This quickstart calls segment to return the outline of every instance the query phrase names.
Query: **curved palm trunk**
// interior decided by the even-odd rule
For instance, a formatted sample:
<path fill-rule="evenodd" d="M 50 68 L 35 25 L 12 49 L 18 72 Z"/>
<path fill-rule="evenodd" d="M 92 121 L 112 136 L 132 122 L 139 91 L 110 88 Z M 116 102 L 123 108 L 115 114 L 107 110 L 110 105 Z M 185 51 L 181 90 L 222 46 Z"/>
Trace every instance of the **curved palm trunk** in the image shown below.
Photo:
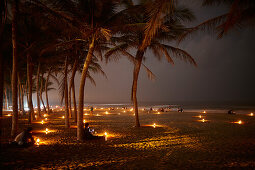
<path fill-rule="evenodd" d="M 69 84 L 69 109 L 70 113 L 74 119 L 75 121 L 76 123 L 77 121 L 77 110 L 76 106 L 75 91 L 74 80 L 77 69 L 78 63 L 78 59 L 75 59 L 74 65 L 73 66 L 72 73 Z M 71 105 L 71 97 L 73 98 L 74 112 L 72 112 Z M 72 97 L 71 95 L 72 92 Z"/>
<path fill-rule="evenodd" d="M 47 111 L 48 115 L 50 112 L 49 104 L 48 97 L 48 84 L 49 78 L 51 71 L 52 68 L 50 68 L 48 72 L 48 73 L 45 84 L 45 93 L 46 97 Z"/>
<path fill-rule="evenodd" d="M 30 60 L 31 60 L 30 56 L 28 54 L 27 57 L 27 80 L 28 84 L 27 82 L 28 86 L 28 106 L 29 110 L 28 113 L 29 111 L 28 117 L 29 115 L 28 119 L 28 122 L 31 123 L 31 119 L 35 120 L 33 105 L 32 100 L 32 65 Z"/>
<path fill-rule="evenodd" d="M 69 114 L 68 99 L 68 87 L 67 78 L 68 74 L 67 76 L 68 62 L 68 57 L 66 57 L 65 66 L 65 70 L 64 85 L 64 89 L 65 105 L 65 127 L 68 128 L 70 127 L 69 122 Z"/>
<path fill-rule="evenodd" d="M 13 12 L 12 29 L 12 39 L 13 51 L 12 76 L 12 102 L 13 110 L 12 123 L 11 136 L 13 137 L 16 135 L 18 126 L 18 104 L 17 97 L 18 93 L 17 84 L 17 49 L 16 34 L 16 30 L 17 12 L 18 0 L 16 0 L 14 3 L 12 11 Z"/>
<path fill-rule="evenodd" d="M 94 50 L 94 37 L 93 35 L 92 40 L 89 46 L 89 50 L 84 64 L 82 73 L 80 82 L 79 97 L 78 111 L 77 120 L 77 140 L 82 141 L 84 140 L 83 136 L 83 115 L 84 97 L 84 88 L 87 74 L 89 66 L 89 65 L 91 62 Z"/>
<path fill-rule="evenodd" d="M 139 127 L 140 127 L 139 117 L 138 112 L 137 93 L 137 86 L 139 74 L 142 61 L 144 53 L 144 51 L 140 51 L 138 50 L 136 54 L 136 58 L 133 72 L 133 76 L 132 93 L 132 99 L 134 107 L 135 115 L 135 119 L 136 125 L 134 126 Z"/>
<path fill-rule="evenodd" d="M 43 79 L 44 73 L 42 73 L 41 79 L 41 83 L 40 87 L 41 85 L 40 90 L 40 98 L 43 105 L 44 110 L 43 110 L 46 114 L 46 108 L 42 97 L 43 83 Z"/>
<path fill-rule="evenodd" d="M 3 58 L 1 52 L 0 54 L 0 117 L 2 117 L 3 113 L 2 115 L 3 107 L 3 99 L 4 87 L 3 89 L 4 83 L 4 75 L 3 62 Z"/>
<path fill-rule="evenodd" d="M 40 64 L 39 62 L 37 73 L 37 81 L 36 85 L 37 97 L 37 105 L 38 111 L 38 115 L 41 119 L 41 113 L 40 103 L 40 99 L 39 95 L 40 97 L 39 90 L 39 85 L 40 71 Z"/>
<path fill-rule="evenodd" d="M 22 114 L 23 116 L 24 114 L 24 107 L 23 96 L 23 92 L 22 85 L 20 79 L 20 74 L 18 74 L 18 81 L 19 95 L 19 107 L 20 111 Z"/>

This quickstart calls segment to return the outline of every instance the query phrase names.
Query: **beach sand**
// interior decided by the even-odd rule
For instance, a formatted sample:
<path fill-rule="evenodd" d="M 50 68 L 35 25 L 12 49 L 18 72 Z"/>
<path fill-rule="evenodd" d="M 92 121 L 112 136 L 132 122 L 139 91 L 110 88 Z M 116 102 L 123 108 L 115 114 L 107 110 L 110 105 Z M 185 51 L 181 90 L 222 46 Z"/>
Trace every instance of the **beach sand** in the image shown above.
<path fill-rule="evenodd" d="M 85 115 L 84 118 L 97 133 L 102 136 L 106 131 L 108 135 L 107 141 L 89 141 L 82 143 L 76 142 L 76 129 L 75 124 L 71 118 L 71 128 L 66 130 L 64 126 L 63 111 L 51 113 L 42 125 L 39 121 L 32 124 L 33 129 L 33 135 L 40 139 L 40 145 L 27 148 L 14 148 L 7 145 L 10 138 L 11 117 L 4 117 L 0 119 L 1 127 L 1 142 L 0 169 L 35 169 L 39 168 L 62 169 L 128 169 L 222 169 L 230 168 L 245 169 L 255 169 L 255 116 L 249 116 L 250 111 L 244 111 L 239 114 L 233 115 L 229 115 L 224 112 L 220 113 L 216 113 L 186 112 L 181 113 L 173 111 L 167 112 L 159 112 L 155 111 L 151 112 L 140 110 L 140 118 L 141 128 L 134 128 L 135 119 L 132 111 L 120 109 L 111 110 L 101 109 L 95 109 L 93 116 Z M 19 122 L 19 132 L 28 126 L 26 118 L 21 118 Z M 45 128 L 48 128 L 49 133 L 45 134 Z M 86 110 L 84 113 L 90 114 Z M 241 124 L 237 123 L 241 120 Z"/>

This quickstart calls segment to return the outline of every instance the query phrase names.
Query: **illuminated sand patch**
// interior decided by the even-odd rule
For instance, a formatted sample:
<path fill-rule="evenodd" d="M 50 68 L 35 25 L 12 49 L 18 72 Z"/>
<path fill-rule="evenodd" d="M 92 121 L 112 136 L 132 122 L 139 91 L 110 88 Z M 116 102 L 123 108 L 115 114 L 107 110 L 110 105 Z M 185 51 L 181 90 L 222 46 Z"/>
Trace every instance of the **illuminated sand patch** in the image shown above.
<path fill-rule="evenodd" d="M 196 121 L 204 123 L 206 122 L 209 122 L 209 120 L 203 119 L 199 120 Z"/>
<path fill-rule="evenodd" d="M 231 122 L 229 123 L 240 124 L 238 125 L 244 124 L 244 121 L 240 120 L 239 120 L 235 122 Z"/>
<path fill-rule="evenodd" d="M 32 130 L 32 133 L 36 133 L 34 134 L 38 133 L 42 133 L 46 134 L 50 133 L 57 132 L 57 130 L 54 130 L 47 128 L 44 130 Z"/>
<path fill-rule="evenodd" d="M 167 136 L 157 137 L 147 138 L 143 140 L 141 140 L 137 142 L 123 144 L 119 144 L 113 145 L 113 147 L 117 147 L 130 148 L 138 150 L 148 150 L 146 149 L 164 150 L 164 149 L 176 146 L 182 147 L 193 148 L 193 149 L 198 148 L 201 144 L 196 140 L 187 135 L 169 135 Z"/>
<path fill-rule="evenodd" d="M 191 117 L 199 118 L 203 118 L 205 116 L 199 115 L 197 116 L 193 116 Z"/>

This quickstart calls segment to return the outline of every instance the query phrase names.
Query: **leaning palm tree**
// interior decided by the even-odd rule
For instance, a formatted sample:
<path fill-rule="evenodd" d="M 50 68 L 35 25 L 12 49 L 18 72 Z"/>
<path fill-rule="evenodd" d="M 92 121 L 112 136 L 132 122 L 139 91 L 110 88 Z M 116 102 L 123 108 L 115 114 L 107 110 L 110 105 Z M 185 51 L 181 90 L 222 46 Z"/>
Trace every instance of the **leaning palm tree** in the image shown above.
<path fill-rule="evenodd" d="M 192 13 L 186 8 L 180 8 L 174 7 L 174 12 L 169 14 L 165 13 L 161 20 L 161 26 L 156 29 L 158 29 L 157 33 L 152 35 L 147 41 L 146 30 L 144 33 L 144 28 L 146 25 L 146 17 L 148 14 L 143 5 L 147 6 L 149 4 L 145 3 L 147 4 L 133 5 L 127 9 L 127 17 L 126 21 L 133 21 L 133 23 L 129 23 L 123 24 L 124 26 L 123 36 L 116 37 L 113 41 L 115 41 L 114 44 L 119 43 L 119 45 L 110 50 L 106 53 L 106 57 L 107 57 L 121 53 L 122 54 L 128 56 L 134 64 L 133 77 L 132 91 L 131 95 L 131 99 L 133 103 L 135 113 L 136 127 L 140 127 L 138 111 L 137 90 L 139 74 L 143 59 L 146 57 L 144 55 L 147 50 L 151 50 L 158 59 L 161 59 L 164 55 L 169 63 L 174 64 L 172 56 L 182 59 L 189 62 L 194 65 L 196 64 L 193 58 L 185 51 L 181 49 L 168 45 L 169 41 L 174 41 L 182 34 L 185 29 L 182 24 L 182 22 L 187 20 L 191 20 L 193 17 Z M 137 49 L 135 57 L 126 51 L 127 50 L 132 48 Z M 155 76 L 145 67 L 148 72 L 150 77 L 152 78 Z M 134 11 L 139 11 L 139 14 L 132 12 Z M 144 44 L 145 40 L 147 42 Z"/>

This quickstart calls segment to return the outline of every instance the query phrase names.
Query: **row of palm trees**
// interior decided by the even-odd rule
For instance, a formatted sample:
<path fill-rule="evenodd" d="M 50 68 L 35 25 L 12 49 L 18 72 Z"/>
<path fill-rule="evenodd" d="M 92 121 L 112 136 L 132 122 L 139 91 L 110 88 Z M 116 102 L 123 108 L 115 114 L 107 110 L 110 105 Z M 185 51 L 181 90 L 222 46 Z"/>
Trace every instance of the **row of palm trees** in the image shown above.
<path fill-rule="evenodd" d="M 13 114 L 12 119 L 12 136 L 16 135 L 18 122 L 18 100 L 23 111 L 23 97 L 26 93 L 29 107 L 28 120 L 29 123 L 35 119 L 34 109 L 32 100 L 33 86 L 37 94 L 37 99 L 38 116 L 41 117 L 40 103 L 43 102 L 42 94 L 45 90 L 47 110 L 44 106 L 44 112 L 50 112 L 48 97 L 48 93 L 50 82 L 50 78 L 59 83 L 61 98 L 61 102 L 65 102 L 65 125 L 67 129 L 70 126 L 69 117 L 70 113 L 77 125 L 77 139 L 83 141 L 83 124 L 84 90 L 87 78 L 94 83 L 91 73 L 101 73 L 105 75 L 97 61 L 105 59 L 106 62 L 117 59 L 122 56 L 126 56 L 134 65 L 131 98 L 133 102 L 136 122 L 136 127 L 140 127 L 138 108 L 137 94 L 139 74 L 141 67 L 145 68 L 148 74 L 149 78 L 153 79 L 155 76 L 143 63 L 147 51 L 151 51 L 160 61 L 164 56 L 170 64 L 174 64 L 174 57 L 185 61 L 196 66 L 195 60 L 185 51 L 172 45 L 174 42 L 183 40 L 186 36 L 205 28 L 210 28 L 213 30 L 222 28 L 225 33 L 220 32 L 220 35 L 224 35 L 234 25 L 234 21 L 240 23 L 240 18 L 245 18 L 244 13 L 246 14 L 248 10 L 251 14 L 254 7 L 254 3 L 248 0 L 242 1 L 235 0 L 223 1 L 230 3 L 231 8 L 229 13 L 209 20 L 193 28 L 186 28 L 184 23 L 192 21 L 195 17 L 189 9 L 183 6 L 180 6 L 177 0 L 142 0 L 136 3 L 131 0 L 103 0 L 99 1 L 93 0 L 12 0 L 13 1 L 1 0 L 0 54 L 1 58 L 0 63 L 1 67 L 0 72 L 0 108 L 2 113 L 3 89 L 4 84 L 2 80 L 7 80 L 11 71 L 12 99 Z M 74 79 L 77 71 L 81 71 L 81 76 L 77 109 L 76 102 Z M 231 19 L 234 10 L 242 11 L 238 19 Z M 204 5 L 211 5 L 214 1 L 204 0 Z M 236 7 L 236 4 L 252 4 L 253 6 L 242 5 L 242 7 Z M 72 109 L 71 103 L 73 103 L 74 110 L 72 113 Z M 5 88 L 10 84 L 6 83 Z M 132 51 L 135 51 L 134 56 Z"/>

